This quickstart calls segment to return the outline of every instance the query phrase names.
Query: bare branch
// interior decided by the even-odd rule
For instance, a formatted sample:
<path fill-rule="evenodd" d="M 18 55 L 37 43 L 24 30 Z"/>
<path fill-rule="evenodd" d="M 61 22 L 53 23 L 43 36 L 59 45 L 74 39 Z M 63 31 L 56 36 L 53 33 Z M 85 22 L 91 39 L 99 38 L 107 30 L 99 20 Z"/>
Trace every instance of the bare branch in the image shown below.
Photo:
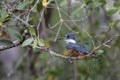
<path fill-rule="evenodd" d="M 44 12 L 46 8 L 44 7 L 40 12 L 40 16 L 39 21 L 37 25 L 37 35 L 39 39 L 40 36 L 40 31 L 41 23 L 44 17 Z"/>
<path fill-rule="evenodd" d="M 88 55 L 89 56 L 99 49 L 99 48 L 104 47 L 108 47 L 108 43 L 109 43 L 116 38 L 120 38 L 120 35 L 116 35 L 112 37 L 111 38 L 100 45 L 94 48 Z"/>
<path fill-rule="evenodd" d="M 104 42 L 98 46 L 93 49 L 88 55 L 80 57 L 75 57 L 65 56 L 57 53 L 49 49 L 50 50 L 46 50 L 51 54 L 49 55 L 53 55 L 53 56 L 65 59 L 73 59 L 71 60 L 81 59 L 87 57 L 91 57 L 92 54 L 96 51 L 102 47 L 108 47 L 106 45 L 109 43 L 113 40 L 117 38 L 120 38 L 120 35 L 116 35 L 112 37 L 108 40 Z M 38 47 L 38 49 L 39 49 L 39 48 Z"/>

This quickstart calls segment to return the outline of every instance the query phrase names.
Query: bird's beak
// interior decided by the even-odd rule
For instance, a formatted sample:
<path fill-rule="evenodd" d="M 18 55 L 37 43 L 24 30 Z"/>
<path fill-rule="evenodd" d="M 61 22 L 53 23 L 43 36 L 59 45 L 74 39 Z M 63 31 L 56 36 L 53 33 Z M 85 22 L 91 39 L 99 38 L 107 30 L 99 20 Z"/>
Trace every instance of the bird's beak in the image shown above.
<path fill-rule="evenodd" d="M 65 40 L 65 37 L 58 37 L 57 40 Z"/>

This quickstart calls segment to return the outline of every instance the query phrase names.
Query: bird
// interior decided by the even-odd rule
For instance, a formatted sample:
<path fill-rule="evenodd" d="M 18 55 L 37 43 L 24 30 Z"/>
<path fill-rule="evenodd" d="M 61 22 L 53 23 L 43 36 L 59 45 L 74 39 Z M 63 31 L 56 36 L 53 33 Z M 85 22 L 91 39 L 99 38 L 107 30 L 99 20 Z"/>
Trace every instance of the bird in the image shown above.
<path fill-rule="evenodd" d="M 76 41 L 76 37 L 73 33 L 69 33 L 67 34 L 63 37 L 59 38 L 59 40 L 64 39 L 64 40 L 66 43 L 66 48 L 73 58 L 74 57 L 81 57 L 86 55 L 89 54 L 89 50 L 85 47 L 79 43 L 77 42 Z"/>

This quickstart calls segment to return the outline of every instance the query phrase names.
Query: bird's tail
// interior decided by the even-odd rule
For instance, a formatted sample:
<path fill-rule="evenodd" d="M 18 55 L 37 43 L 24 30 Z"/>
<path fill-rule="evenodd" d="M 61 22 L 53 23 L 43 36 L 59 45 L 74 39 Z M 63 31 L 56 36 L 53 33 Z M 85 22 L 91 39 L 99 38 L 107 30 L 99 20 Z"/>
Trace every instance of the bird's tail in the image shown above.
<path fill-rule="evenodd" d="M 101 58 L 99 56 L 91 55 L 91 57 L 96 59 Z"/>

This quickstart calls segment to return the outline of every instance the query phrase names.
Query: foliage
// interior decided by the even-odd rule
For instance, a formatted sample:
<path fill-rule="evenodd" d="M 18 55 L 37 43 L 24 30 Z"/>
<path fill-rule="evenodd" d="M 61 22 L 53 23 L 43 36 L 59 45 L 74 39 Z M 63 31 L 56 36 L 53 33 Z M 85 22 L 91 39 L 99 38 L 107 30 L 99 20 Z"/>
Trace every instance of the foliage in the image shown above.
<path fill-rule="evenodd" d="M 66 51 L 65 46 L 65 42 L 63 41 L 57 41 L 57 38 L 63 36 L 68 33 L 72 32 L 73 33 L 77 36 L 77 41 L 89 49 L 90 52 L 93 49 L 98 45 L 102 44 L 102 42 L 108 39 L 115 34 L 120 34 L 120 23 L 119 25 L 120 19 L 120 3 L 114 0 L 112 3 L 112 1 L 104 0 L 72 0 L 69 2 L 70 0 L 11 0 L 13 1 L 7 0 L 1 0 L 0 3 L 1 3 L 0 8 L 0 46 L 4 45 L 8 46 L 13 45 L 12 40 L 21 40 L 25 29 L 28 33 L 25 36 L 25 40 L 21 43 L 22 47 L 23 54 L 20 54 L 24 56 L 25 57 L 21 57 L 21 62 L 19 63 L 16 61 L 14 73 L 10 73 L 10 78 L 15 72 L 15 76 L 19 76 L 20 80 L 27 80 L 25 79 L 32 80 L 108 80 L 118 80 L 120 79 L 119 75 L 120 73 L 119 69 L 120 65 L 118 64 L 119 62 L 119 47 L 120 39 L 118 39 L 114 41 L 112 41 L 111 48 L 102 48 L 98 50 L 94 53 L 95 56 L 99 56 L 99 59 L 90 58 L 86 59 L 78 60 L 72 62 L 74 63 L 70 65 L 69 60 L 60 59 L 57 57 L 51 55 L 43 50 L 38 50 L 37 47 L 42 46 L 42 47 L 47 46 L 45 47 L 50 48 L 57 53 L 62 55 L 69 56 L 71 55 Z M 4 34 L 1 30 L 5 29 L 8 34 L 1 36 L 3 34 Z M 3 39 L 6 35 L 10 36 L 11 39 Z M 109 5 L 111 3 L 114 5 Z M 29 46 L 32 45 L 32 48 Z M 112 57 L 115 56 L 114 58 Z"/>
<path fill-rule="evenodd" d="M 13 45 L 12 41 L 5 39 L 0 39 L 0 45 L 13 46 L 14 44 Z"/>

